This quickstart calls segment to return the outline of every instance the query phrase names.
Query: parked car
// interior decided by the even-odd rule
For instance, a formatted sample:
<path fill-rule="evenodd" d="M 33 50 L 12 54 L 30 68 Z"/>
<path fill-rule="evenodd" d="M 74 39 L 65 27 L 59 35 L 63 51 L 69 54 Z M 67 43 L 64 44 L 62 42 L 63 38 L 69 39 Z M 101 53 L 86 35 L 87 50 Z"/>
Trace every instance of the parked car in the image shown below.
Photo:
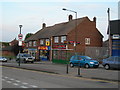
<path fill-rule="evenodd" d="M 19 61 L 23 63 L 25 63 L 29 62 L 34 63 L 35 58 L 29 54 L 25 53 L 19 53 L 17 56 L 17 57 L 16 61 L 19 62 Z"/>
<path fill-rule="evenodd" d="M 116 56 L 112 56 L 108 58 L 102 60 L 102 64 L 106 70 L 113 69 L 120 69 L 120 57 Z"/>
<path fill-rule="evenodd" d="M 3 62 L 7 62 L 7 58 L 0 56 L 0 61 Z"/>
<path fill-rule="evenodd" d="M 99 62 L 95 60 L 94 60 L 91 58 L 87 56 L 75 55 L 71 57 L 70 60 L 70 67 L 78 66 L 88 68 L 93 67 L 94 68 L 98 68 L 99 66 Z"/>

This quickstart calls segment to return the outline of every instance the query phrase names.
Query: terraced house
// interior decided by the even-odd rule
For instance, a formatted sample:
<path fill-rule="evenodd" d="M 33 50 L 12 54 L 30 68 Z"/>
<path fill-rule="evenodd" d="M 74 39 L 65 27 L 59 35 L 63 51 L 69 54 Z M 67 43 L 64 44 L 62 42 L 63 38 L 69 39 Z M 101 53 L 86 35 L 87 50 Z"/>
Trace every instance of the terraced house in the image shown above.
<path fill-rule="evenodd" d="M 96 27 L 96 17 L 94 17 L 92 21 L 87 17 L 77 18 L 79 19 L 73 19 L 71 14 L 70 16 L 69 14 L 68 21 L 69 22 L 64 22 L 56 24 L 55 25 L 46 27 L 46 25 L 47 24 L 43 23 L 42 28 L 43 29 L 39 30 L 33 35 L 29 38 L 25 40 L 26 45 L 25 49 L 27 52 L 32 54 L 36 56 L 36 59 L 41 60 L 51 60 L 54 62 L 61 63 L 65 63 L 74 52 L 76 52 L 80 54 L 85 54 L 85 48 L 88 47 L 102 47 L 103 40 L 103 36 L 98 30 Z M 76 46 L 74 45 L 77 44 Z"/>

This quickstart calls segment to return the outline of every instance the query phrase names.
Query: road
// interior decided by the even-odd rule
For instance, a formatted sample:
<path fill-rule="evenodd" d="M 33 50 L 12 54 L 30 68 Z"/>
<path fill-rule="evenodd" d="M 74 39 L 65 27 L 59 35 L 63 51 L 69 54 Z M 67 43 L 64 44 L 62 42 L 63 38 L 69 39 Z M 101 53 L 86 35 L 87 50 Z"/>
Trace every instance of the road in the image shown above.
<path fill-rule="evenodd" d="M 49 73 L 41 72 L 37 71 L 27 70 L 18 68 L 8 67 L 4 67 L 3 65 L 2 70 L 2 88 L 118 88 L 118 83 L 116 82 L 104 82 L 97 80 L 88 79 L 79 77 L 75 77 L 62 75 Z"/>

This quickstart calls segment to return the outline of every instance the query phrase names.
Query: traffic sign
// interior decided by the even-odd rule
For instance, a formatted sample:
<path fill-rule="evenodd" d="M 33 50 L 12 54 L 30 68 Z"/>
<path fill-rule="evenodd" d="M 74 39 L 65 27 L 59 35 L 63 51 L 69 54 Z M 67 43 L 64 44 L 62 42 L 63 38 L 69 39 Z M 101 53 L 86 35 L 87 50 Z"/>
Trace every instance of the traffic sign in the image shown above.
<path fill-rule="evenodd" d="M 18 36 L 19 39 L 22 39 L 23 37 L 22 33 L 21 35 L 20 33 Z"/>

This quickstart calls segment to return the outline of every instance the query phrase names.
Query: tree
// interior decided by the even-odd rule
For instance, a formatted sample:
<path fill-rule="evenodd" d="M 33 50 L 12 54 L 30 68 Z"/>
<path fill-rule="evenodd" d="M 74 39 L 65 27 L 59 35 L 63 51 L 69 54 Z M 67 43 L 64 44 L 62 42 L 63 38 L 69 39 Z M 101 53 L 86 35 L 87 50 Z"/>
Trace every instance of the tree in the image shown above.
<path fill-rule="evenodd" d="M 27 35 L 26 33 L 25 40 L 34 34 L 30 33 L 28 33 Z"/>

